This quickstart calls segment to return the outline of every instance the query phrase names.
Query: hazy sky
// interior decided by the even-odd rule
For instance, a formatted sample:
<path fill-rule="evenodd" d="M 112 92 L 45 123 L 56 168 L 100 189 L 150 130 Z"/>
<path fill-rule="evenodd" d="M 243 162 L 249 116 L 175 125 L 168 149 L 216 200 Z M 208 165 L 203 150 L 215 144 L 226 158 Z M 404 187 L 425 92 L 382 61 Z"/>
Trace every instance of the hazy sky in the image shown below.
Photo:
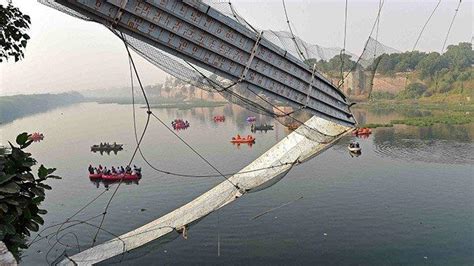
<path fill-rule="evenodd" d="M 74 18 L 45 6 L 32 0 L 13 0 L 13 4 L 32 17 L 31 36 L 23 61 L 15 63 L 11 62 L 0 64 L 0 94 L 7 95 L 22 93 L 60 92 L 62 91 L 120 87 L 129 85 L 128 59 L 123 44 L 103 26 Z M 344 0 L 286 0 L 288 12 L 297 34 L 308 42 L 327 47 L 342 47 L 343 39 Z M 411 49 L 422 27 L 438 0 L 386 0 L 381 15 L 379 35 L 379 41 L 389 46 L 402 51 Z M 379 0 L 348 0 L 347 50 L 357 54 L 361 52 L 375 18 Z M 287 30 L 281 1 L 252 1 L 232 0 L 234 7 L 252 24 L 261 29 Z M 437 12 L 432 19 L 418 45 L 419 50 L 440 52 L 451 20 L 459 0 L 442 0 Z M 448 40 L 448 44 L 458 43 L 462 41 L 472 42 L 473 22 L 473 0 L 463 0 L 459 12 Z M 135 55 L 138 69 L 145 84 L 151 84 L 163 81 L 167 74 Z M 6 0 L 0 0 L 4 5 Z"/>

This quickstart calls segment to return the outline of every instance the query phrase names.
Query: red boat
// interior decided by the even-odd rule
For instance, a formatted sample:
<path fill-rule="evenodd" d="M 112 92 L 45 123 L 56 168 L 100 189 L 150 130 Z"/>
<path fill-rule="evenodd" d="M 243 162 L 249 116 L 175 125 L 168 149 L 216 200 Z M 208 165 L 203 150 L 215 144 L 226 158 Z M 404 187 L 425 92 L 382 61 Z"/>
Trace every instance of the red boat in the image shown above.
<path fill-rule="evenodd" d="M 370 135 L 372 133 L 370 128 L 358 128 L 353 131 L 353 135 L 357 136 L 362 135 Z"/>
<path fill-rule="evenodd" d="M 89 178 L 92 179 L 101 179 L 102 178 L 102 174 L 89 174 Z"/>
<path fill-rule="evenodd" d="M 109 175 L 102 175 L 102 179 L 105 180 L 118 181 L 123 179 L 124 180 L 137 180 L 141 178 L 141 175 L 133 174 L 111 174 Z"/>
<path fill-rule="evenodd" d="M 223 115 L 219 116 L 214 116 L 213 120 L 216 122 L 221 122 L 225 121 L 225 116 Z"/>
<path fill-rule="evenodd" d="M 238 135 L 237 137 L 232 137 L 231 143 L 253 143 L 255 141 L 255 137 L 254 137 L 250 135 L 247 135 L 249 136 L 243 138 Z"/>

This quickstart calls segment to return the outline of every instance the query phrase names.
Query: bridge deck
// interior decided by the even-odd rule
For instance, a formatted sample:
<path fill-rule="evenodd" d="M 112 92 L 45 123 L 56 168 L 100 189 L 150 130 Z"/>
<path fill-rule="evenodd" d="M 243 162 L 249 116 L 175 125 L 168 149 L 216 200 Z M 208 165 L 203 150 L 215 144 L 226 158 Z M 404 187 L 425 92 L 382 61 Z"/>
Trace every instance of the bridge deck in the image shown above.
<path fill-rule="evenodd" d="M 241 86 L 255 94 L 263 92 L 273 99 L 299 106 L 305 106 L 307 111 L 331 121 L 349 126 L 355 125 L 355 121 L 349 109 L 346 97 L 330 82 L 310 67 L 281 48 L 276 46 L 262 36 L 200 1 L 194 0 L 72 0 L 54 0 L 58 3 L 76 11 L 98 22 L 128 34 L 142 41 L 232 81 L 242 80 Z"/>

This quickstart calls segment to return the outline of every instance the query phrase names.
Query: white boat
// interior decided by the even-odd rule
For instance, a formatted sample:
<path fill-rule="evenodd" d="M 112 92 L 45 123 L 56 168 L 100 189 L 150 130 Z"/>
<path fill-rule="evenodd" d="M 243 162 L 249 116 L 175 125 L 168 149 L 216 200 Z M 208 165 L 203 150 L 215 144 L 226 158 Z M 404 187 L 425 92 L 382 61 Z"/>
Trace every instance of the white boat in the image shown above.
<path fill-rule="evenodd" d="M 352 148 L 350 144 L 348 147 L 348 149 L 349 151 L 354 153 L 358 153 L 361 152 L 361 148 L 358 146 L 352 146 Z"/>

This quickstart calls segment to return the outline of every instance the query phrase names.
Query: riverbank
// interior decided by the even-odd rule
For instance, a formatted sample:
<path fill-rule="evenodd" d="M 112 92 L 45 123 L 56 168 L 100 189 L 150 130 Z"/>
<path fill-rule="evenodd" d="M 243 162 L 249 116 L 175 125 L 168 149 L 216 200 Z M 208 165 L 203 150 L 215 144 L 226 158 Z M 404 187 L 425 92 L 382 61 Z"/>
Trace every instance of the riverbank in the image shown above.
<path fill-rule="evenodd" d="M 44 112 L 58 107 L 85 101 L 85 98 L 80 94 L 76 92 L 67 92 L 69 93 L 51 94 L 37 94 L 25 95 L 3 96 L 0 97 L 0 124 L 11 122 L 16 119 L 40 112 Z"/>
<path fill-rule="evenodd" d="M 457 125 L 474 123 L 474 103 L 469 101 L 459 102 L 450 101 L 442 102 L 436 102 L 432 100 L 408 100 L 404 101 L 387 100 L 383 101 L 360 103 L 353 107 L 353 111 L 367 110 L 375 114 L 388 114 L 392 113 L 398 115 L 402 118 L 391 119 L 382 123 L 369 123 L 361 122 L 361 126 L 373 128 L 380 127 L 391 127 L 397 124 L 403 124 L 413 126 L 430 126 L 437 124 Z"/>

